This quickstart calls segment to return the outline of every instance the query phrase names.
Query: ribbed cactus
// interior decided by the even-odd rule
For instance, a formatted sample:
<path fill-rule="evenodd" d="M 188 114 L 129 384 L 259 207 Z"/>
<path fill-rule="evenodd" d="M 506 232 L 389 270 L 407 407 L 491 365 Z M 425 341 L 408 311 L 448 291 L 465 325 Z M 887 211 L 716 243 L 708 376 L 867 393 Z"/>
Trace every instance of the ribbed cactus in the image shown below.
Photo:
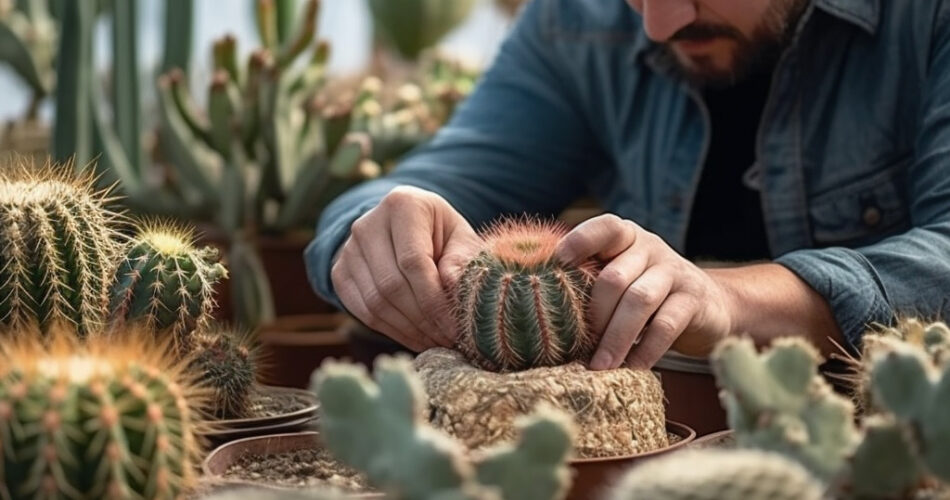
<path fill-rule="evenodd" d="M 93 191 L 94 178 L 88 175 L 74 176 L 70 166 L 34 168 L 30 165 L 0 165 L 0 330 L 17 329 L 36 321 L 46 331 L 59 322 L 72 325 L 81 336 L 101 327 L 107 309 L 109 285 L 118 250 L 117 227 L 119 216 L 106 208 L 108 193 Z"/>
<path fill-rule="evenodd" d="M 200 404 L 203 395 L 182 372 L 181 366 L 165 356 L 163 351 L 135 341 L 119 341 L 94 338 L 82 347 L 56 340 L 48 349 L 37 342 L 5 343 L 0 350 L 0 498 L 15 500 L 41 498 L 175 499 L 192 483 L 199 446 L 194 430 L 196 415 L 195 405 Z"/>
<path fill-rule="evenodd" d="M 369 0 L 369 5 L 378 38 L 405 58 L 415 60 L 424 50 L 433 46 L 467 17 L 475 3 L 473 0 L 403 0 L 399 2 L 388 0 Z"/>
<path fill-rule="evenodd" d="M 379 357 L 375 365 L 375 383 L 371 381 L 362 367 L 328 362 L 314 375 L 314 391 L 318 394 L 322 413 L 320 419 L 321 436 L 328 448 L 342 461 L 364 471 L 372 483 L 401 500 L 470 499 L 488 500 L 498 492 L 503 500 L 548 500 L 563 498 L 570 478 L 565 462 L 570 452 L 572 436 L 570 422 L 566 417 L 551 410 L 542 410 L 538 417 L 525 424 L 517 444 L 484 453 L 476 464 L 472 463 L 460 444 L 428 426 L 426 422 L 425 394 L 407 359 Z"/>
<path fill-rule="evenodd" d="M 823 498 L 823 486 L 797 463 L 778 454 L 752 450 L 721 450 L 707 449 L 685 451 L 654 460 L 637 467 L 625 476 L 607 497 L 611 500 L 819 500 Z"/>
<path fill-rule="evenodd" d="M 829 385 L 818 373 L 819 354 L 812 345 L 799 338 L 778 339 L 769 350 L 760 356 L 750 340 L 730 338 L 718 345 L 711 357 L 711 365 L 722 390 L 721 397 L 727 410 L 730 427 L 735 430 L 739 445 L 779 452 L 800 462 L 821 479 L 830 479 L 839 473 L 858 443 L 859 436 L 853 420 L 854 408 L 850 402 L 834 393 Z"/>
<path fill-rule="evenodd" d="M 497 371 L 515 371 L 540 366 L 552 366 L 589 358 L 597 342 L 586 318 L 587 302 L 597 271 L 594 261 L 574 267 L 563 264 L 554 257 L 555 247 L 567 230 L 555 224 L 537 221 L 508 219 L 491 226 L 484 234 L 484 249 L 467 264 L 454 292 L 455 315 L 458 322 L 460 350 L 485 369 Z"/>
<path fill-rule="evenodd" d="M 196 248 L 191 230 L 171 223 L 150 221 L 141 224 L 137 234 L 125 246 L 123 259 L 119 264 L 111 290 L 110 310 L 114 324 L 142 323 L 145 328 L 162 336 L 169 335 L 181 353 L 190 352 L 191 333 L 209 322 L 215 305 L 214 286 L 219 280 L 227 276 L 227 270 L 219 261 L 217 250 L 212 247 Z"/>
<path fill-rule="evenodd" d="M 196 332 L 193 338 L 191 353 L 188 361 L 189 367 L 195 374 L 202 386 L 210 391 L 209 404 L 209 412 L 220 418 L 241 418 L 246 416 L 253 387 L 256 380 L 257 364 L 254 346 L 250 345 L 247 335 L 241 335 L 232 330 L 218 327 Z"/>

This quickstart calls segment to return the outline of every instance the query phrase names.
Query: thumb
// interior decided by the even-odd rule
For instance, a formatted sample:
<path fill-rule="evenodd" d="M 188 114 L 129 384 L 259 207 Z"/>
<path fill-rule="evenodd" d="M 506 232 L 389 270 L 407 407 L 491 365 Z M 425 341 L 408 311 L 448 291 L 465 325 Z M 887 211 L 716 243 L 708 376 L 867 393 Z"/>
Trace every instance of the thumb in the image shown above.
<path fill-rule="evenodd" d="M 483 248 L 483 241 L 470 226 L 466 224 L 452 233 L 437 264 L 443 287 L 450 291 L 454 290 L 467 265 Z"/>

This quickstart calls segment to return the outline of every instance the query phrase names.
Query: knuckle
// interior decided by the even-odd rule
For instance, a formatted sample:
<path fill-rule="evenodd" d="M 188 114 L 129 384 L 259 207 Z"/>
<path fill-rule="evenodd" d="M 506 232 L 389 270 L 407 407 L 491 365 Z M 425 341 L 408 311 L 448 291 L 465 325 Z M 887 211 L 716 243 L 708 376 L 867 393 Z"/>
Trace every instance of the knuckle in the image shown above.
<path fill-rule="evenodd" d="M 404 284 L 403 280 L 393 275 L 389 275 L 383 277 L 378 280 L 376 287 L 378 289 L 378 293 L 385 297 L 393 297 L 403 292 L 404 288 Z"/>
<path fill-rule="evenodd" d="M 418 273 L 426 269 L 429 259 L 423 254 L 416 251 L 410 252 L 402 252 L 397 257 L 397 265 L 399 269 L 406 273 Z"/>
<path fill-rule="evenodd" d="M 598 280 L 602 282 L 611 289 L 618 290 L 623 289 L 629 285 L 630 281 L 623 271 L 613 267 L 608 267 L 602 270 L 598 276 Z"/>
<path fill-rule="evenodd" d="M 657 333 L 666 336 L 675 336 L 679 330 L 679 323 L 671 317 L 657 315 L 651 322 L 651 326 L 655 331 Z"/>
<path fill-rule="evenodd" d="M 634 283 L 626 288 L 624 293 L 623 300 L 635 306 L 647 305 L 656 303 L 658 300 L 657 293 L 650 288 Z"/>
<path fill-rule="evenodd" d="M 384 307 L 388 305 L 386 300 L 382 294 L 375 289 L 368 290 L 364 297 L 364 301 L 367 307 L 370 311 L 381 311 Z"/>

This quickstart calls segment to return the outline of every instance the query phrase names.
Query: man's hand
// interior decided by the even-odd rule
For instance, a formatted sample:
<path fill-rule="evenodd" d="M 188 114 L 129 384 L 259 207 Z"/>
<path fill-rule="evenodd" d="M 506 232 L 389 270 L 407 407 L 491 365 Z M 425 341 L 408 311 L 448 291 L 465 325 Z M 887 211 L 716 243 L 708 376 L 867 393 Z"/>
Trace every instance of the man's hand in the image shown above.
<path fill-rule="evenodd" d="M 338 296 L 347 310 L 371 328 L 387 335 L 414 351 L 421 351 L 438 345 L 448 347 L 454 344 L 454 326 L 445 291 L 447 284 L 439 276 L 453 276 L 478 249 L 480 240 L 466 220 L 441 197 L 431 192 L 411 187 L 398 187 L 389 193 L 378 205 L 353 223 L 350 236 L 341 248 L 331 271 L 331 278 Z"/>
<path fill-rule="evenodd" d="M 732 296 L 706 272 L 682 257 L 657 236 L 643 229 L 633 222 L 608 214 L 591 219 L 579 225 L 562 239 L 556 254 L 563 262 L 576 263 L 592 257 L 607 263 L 593 285 L 589 314 L 594 332 L 604 334 L 591 363 L 591 369 L 613 369 L 625 364 L 635 368 L 650 368 L 672 346 L 685 354 L 704 355 L 731 331 Z"/>

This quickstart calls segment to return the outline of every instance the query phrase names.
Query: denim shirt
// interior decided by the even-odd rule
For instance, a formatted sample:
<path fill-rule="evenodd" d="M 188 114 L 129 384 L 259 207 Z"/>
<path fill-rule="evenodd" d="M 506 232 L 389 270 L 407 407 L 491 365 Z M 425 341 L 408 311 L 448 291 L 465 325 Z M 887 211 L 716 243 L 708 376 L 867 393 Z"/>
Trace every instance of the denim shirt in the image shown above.
<path fill-rule="evenodd" d="M 814 0 L 802 17 L 776 68 L 757 138 L 756 161 L 747 180 L 759 187 L 772 258 L 798 275 L 827 300 L 847 340 L 856 347 L 869 322 L 890 323 L 896 315 L 913 314 L 933 317 L 943 312 L 950 287 L 950 7 L 942 0 Z M 331 259 L 348 234 L 350 224 L 397 185 L 409 184 L 439 193 L 473 224 L 479 226 L 503 214 L 531 213 L 556 214 L 581 195 L 595 196 L 606 210 L 633 220 L 682 253 L 692 205 L 710 135 L 708 114 L 696 89 L 677 77 L 657 56 L 659 47 L 646 38 L 640 16 L 621 0 L 535 0 L 528 5 L 475 92 L 430 143 L 414 152 L 389 176 L 359 186 L 334 201 L 321 216 L 317 236 L 304 253 L 311 282 L 318 293 L 336 302 L 330 277 Z"/>

